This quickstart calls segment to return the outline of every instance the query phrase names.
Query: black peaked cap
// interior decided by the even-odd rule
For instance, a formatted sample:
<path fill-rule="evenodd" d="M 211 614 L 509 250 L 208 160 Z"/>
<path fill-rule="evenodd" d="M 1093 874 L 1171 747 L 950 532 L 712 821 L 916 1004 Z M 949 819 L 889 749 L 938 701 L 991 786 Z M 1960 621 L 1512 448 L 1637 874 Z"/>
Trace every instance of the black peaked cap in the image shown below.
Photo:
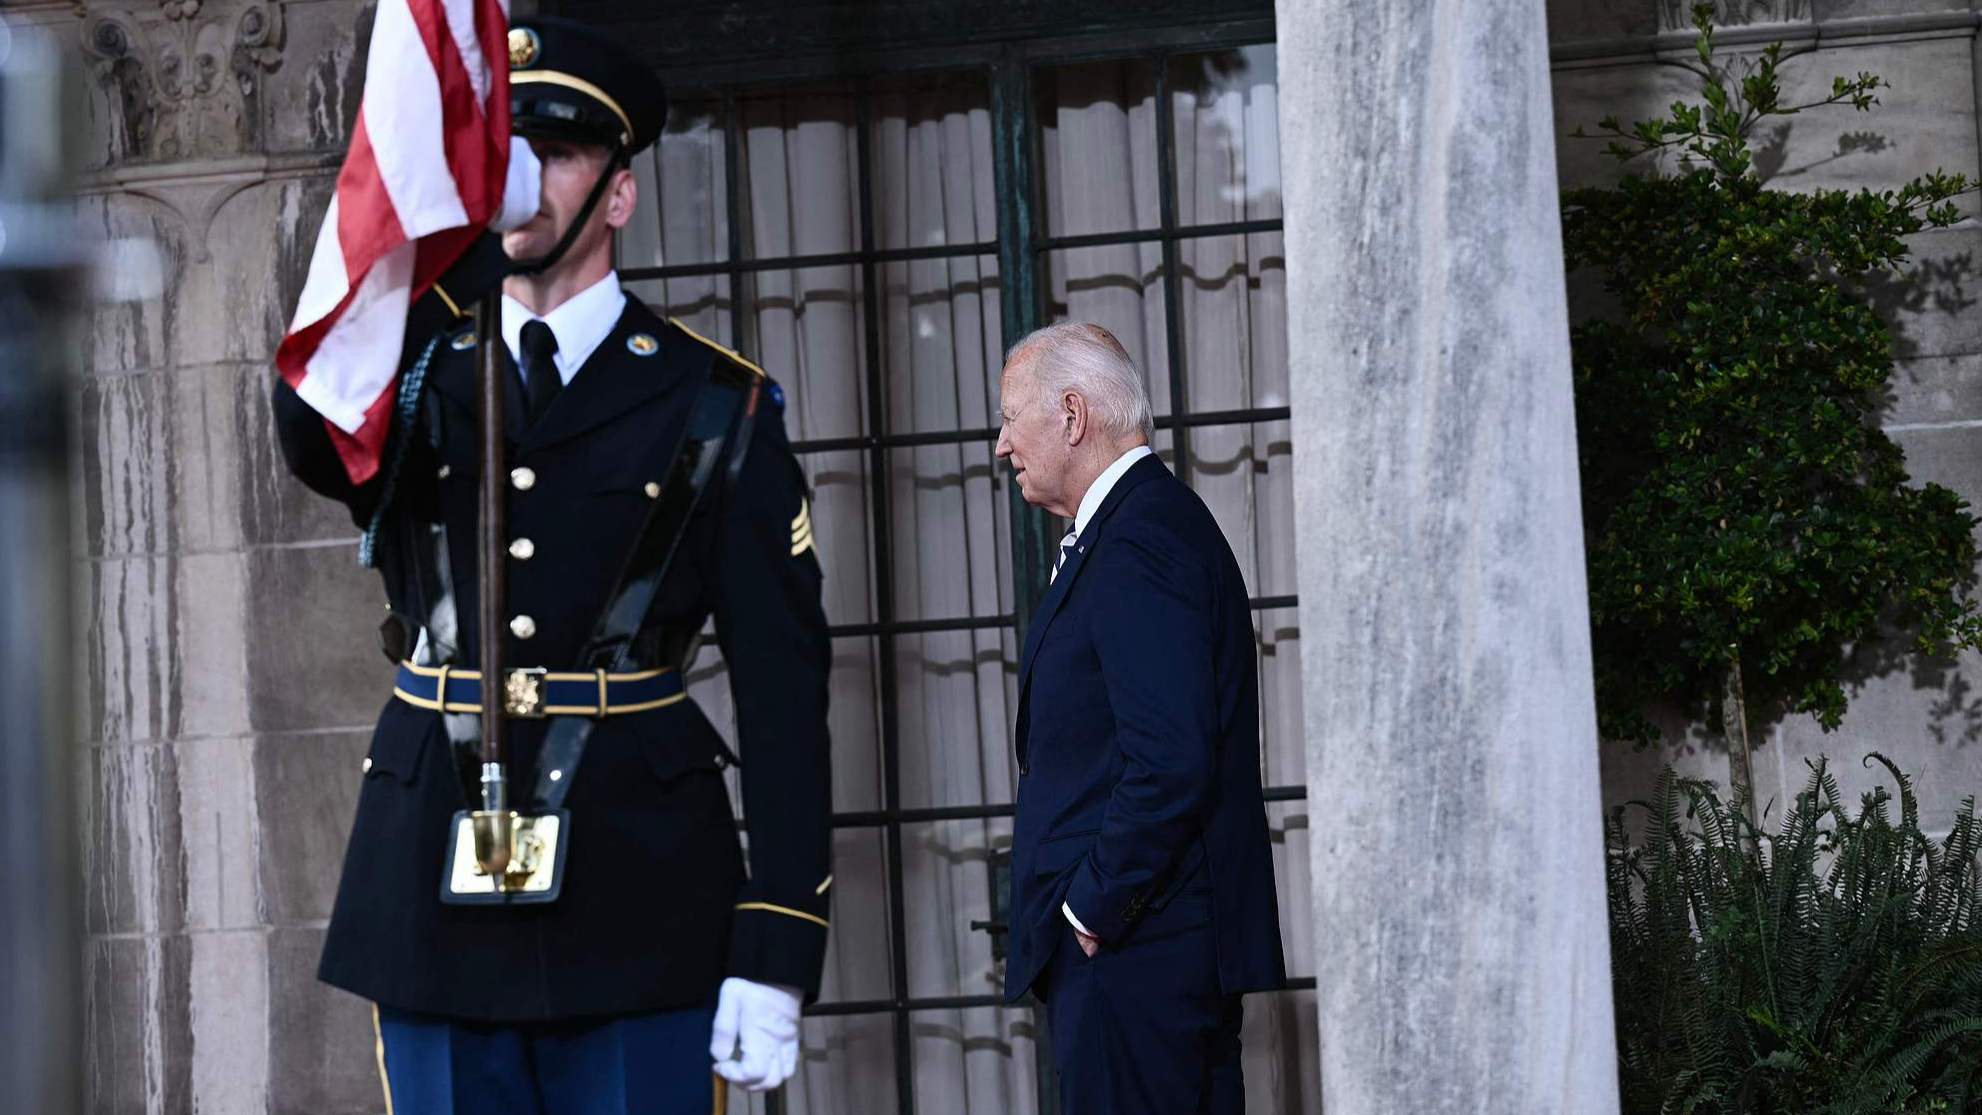
<path fill-rule="evenodd" d="M 645 149 L 657 139 L 666 117 L 666 93 L 658 75 L 620 44 L 597 29 L 565 19 L 547 16 L 518 19 L 511 24 L 509 39 L 512 131 L 520 136 L 619 146 L 631 155 Z"/>

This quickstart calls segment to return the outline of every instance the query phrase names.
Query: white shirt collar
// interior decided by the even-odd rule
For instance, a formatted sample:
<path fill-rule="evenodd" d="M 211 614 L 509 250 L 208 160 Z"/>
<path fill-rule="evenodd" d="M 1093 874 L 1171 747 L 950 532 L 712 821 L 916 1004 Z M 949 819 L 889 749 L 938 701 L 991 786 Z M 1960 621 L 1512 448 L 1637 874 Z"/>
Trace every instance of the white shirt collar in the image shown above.
<path fill-rule="evenodd" d="M 540 317 L 551 329 L 558 345 L 554 361 L 562 382 L 567 386 L 588 358 L 612 332 L 623 314 L 627 300 L 614 270 L 600 280 Z M 520 333 L 524 325 L 539 317 L 506 293 L 501 300 L 501 333 L 508 350 L 520 369 Z"/>
<path fill-rule="evenodd" d="M 1074 525 L 1076 536 L 1084 534 L 1087 526 L 1114 486 L 1131 467 L 1144 457 L 1152 455 L 1153 450 L 1145 444 L 1134 447 L 1115 460 L 1090 486 L 1079 505 Z"/>

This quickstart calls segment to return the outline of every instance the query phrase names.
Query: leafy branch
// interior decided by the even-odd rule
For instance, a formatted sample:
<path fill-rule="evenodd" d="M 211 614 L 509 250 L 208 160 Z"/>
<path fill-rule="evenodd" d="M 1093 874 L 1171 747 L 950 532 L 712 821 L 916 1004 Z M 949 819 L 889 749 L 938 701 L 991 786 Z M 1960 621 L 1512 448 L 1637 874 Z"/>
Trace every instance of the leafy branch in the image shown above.
<path fill-rule="evenodd" d="M 1877 90 L 1891 87 L 1877 75 L 1861 72 L 1855 78 L 1835 77 L 1829 96 L 1803 104 L 1785 105 L 1780 102 L 1779 68 L 1784 56 L 1781 42 L 1764 48 L 1753 70 L 1736 78 L 1728 68 L 1715 65 L 1713 6 L 1697 3 L 1692 10 L 1693 24 L 1699 33 L 1694 47 L 1701 65 L 1684 67 L 1701 78 L 1704 106 L 1675 101 L 1666 117 L 1637 121 L 1627 129 L 1615 114 L 1598 121 L 1598 135 L 1589 135 L 1579 126 L 1571 138 L 1608 141 L 1604 152 L 1622 163 L 1677 147 L 1691 160 L 1711 166 L 1722 178 L 1741 178 L 1753 166 L 1748 139 L 1755 124 L 1766 117 L 1794 115 L 1808 110 L 1848 104 L 1857 111 L 1868 112 L 1878 103 Z"/>

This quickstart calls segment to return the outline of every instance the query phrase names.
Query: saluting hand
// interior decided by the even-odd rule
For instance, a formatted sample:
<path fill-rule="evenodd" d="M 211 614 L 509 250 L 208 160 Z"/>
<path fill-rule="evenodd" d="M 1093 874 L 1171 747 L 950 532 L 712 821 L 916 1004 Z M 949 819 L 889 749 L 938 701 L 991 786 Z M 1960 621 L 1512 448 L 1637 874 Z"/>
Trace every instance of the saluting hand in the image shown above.
<path fill-rule="evenodd" d="M 797 989 L 731 977 L 721 984 L 710 1049 L 717 1075 L 753 1093 L 776 1089 L 795 1072 L 798 1049 L 798 1026 L 803 997 Z"/>

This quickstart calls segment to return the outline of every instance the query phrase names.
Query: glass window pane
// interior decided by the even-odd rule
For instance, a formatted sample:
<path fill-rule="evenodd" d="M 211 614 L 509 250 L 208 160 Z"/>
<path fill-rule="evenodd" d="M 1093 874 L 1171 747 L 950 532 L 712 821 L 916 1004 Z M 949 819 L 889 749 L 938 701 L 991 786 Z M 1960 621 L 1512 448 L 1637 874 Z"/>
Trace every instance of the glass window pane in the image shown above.
<path fill-rule="evenodd" d="M 632 166 L 641 200 L 633 219 L 619 234 L 617 264 L 622 269 L 709 263 L 727 259 L 729 234 L 726 153 L 727 136 L 719 101 L 691 101 L 670 105 L 667 125 L 656 145 L 633 159 Z"/>
<path fill-rule="evenodd" d="M 891 891 L 885 867 L 885 836 L 880 828 L 847 828 L 834 830 L 832 903 L 829 918 L 831 922 L 819 1001 L 882 1000 L 890 998 L 890 943 L 888 895 Z"/>
<path fill-rule="evenodd" d="M 1031 1115 L 1038 1110 L 1038 1086 L 1035 1044 L 1038 1029 L 1032 1009 L 1017 1007 L 915 1012 L 911 1025 L 916 1071 L 915 1110 L 928 1115 Z"/>
<path fill-rule="evenodd" d="M 892 1015 L 884 1014 L 806 1018 L 801 1023 L 799 1066 L 796 1073 L 781 1091 L 782 1110 L 793 1115 L 890 1115 L 898 1111 L 896 1088 L 895 1024 Z M 730 1112 L 765 1111 L 763 1095 L 753 1096 L 732 1088 Z M 918 1108 L 925 1112 L 943 1110 L 939 1108 Z"/>
<path fill-rule="evenodd" d="M 874 217 L 877 247 L 884 249 L 936 247 L 996 242 L 997 209 L 987 74 L 982 69 L 881 79 L 868 86 Z"/>
<path fill-rule="evenodd" d="M 867 368 L 861 267 L 848 265 L 753 272 L 745 276 L 743 351 L 781 385 L 786 400 L 785 419 L 787 434 L 795 442 L 863 435 L 867 430 Z"/>
<path fill-rule="evenodd" d="M 1260 723 L 1264 785 L 1305 786 L 1305 761 L 1300 656 L 1301 648 L 1298 610 L 1294 608 L 1256 609 L 1254 616 L 1261 694 Z M 1305 815 L 1305 805 L 1297 802 L 1297 812 Z M 1278 520 L 1283 531 L 1291 520 Z"/>
<path fill-rule="evenodd" d="M 985 930 L 971 928 L 971 923 L 991 920 L 994 902 L 991 864 L 993 850 L 1010 850 L 1010 818 L 909 825 L 904 828 L 904 893 L 912 897 L 906 908 L 910 993 L 915 999 L 996 994 L 1002 991 L 1003 965 L 994 960 L 992 936 Z"/>
<path fill-rule="evenodd" d="M 823 599 L 828 623 L 834 626 L 871 623 L 878 617 L 873 591 L 874 557 L 868 456 L 858 449 L 803 453 L 798 459 L 812 494 L 810 507 L 816 551 L 825 576 Z"/>
<path fill-rule="evenodd" d="M 1272 232 L 1185 238 L 1177 243 L 1182 354 L 1189 412 L 1198 413 L 1287 406 L 1289 397 L 1285 252 L 1282 233 Z M 1282 422 L 1194 428 L 1189 437 L 1192 481 L 1223 526 L 1255 596 L 1294 593 L 1290 427 Z M 1201 79 L 1197 92 L 1178 85 L 1181 152 L 1186 116 L 1193 123 L 1194 157 L 1179 162 L 1180 199 L 1194 198 L 1184 219 L 1213 223 L 1278 217 L 1277 156 L 1253 158 L 1252 152 L 1273 147 L 1271 132 L 1242 149 L 1234 131 L 1256 115 L 1238 92 L 1216 81 L 1237 82 L 1270 100 L 1271 87 L 1244 83 L 1271 80 L 1271 48 L 1195 56 L 1172 63 Z M 1246 169 L 1259 162 L 1268 167 L 1275 186 L 1266 190 Z"/>
<path fill-rule="evenodd" d="M 745 95 L 737 102 L 743 134 L 741 175 L 745 204 L 744 257 L 759 259 L 855 251 L 860 245 L 860 211 L 856 99 L 850 85 L 834 84 Z"/>
<path fill-rule="evenodd" d="M 965 631 L 900 635 L 895 645 L 901 794 L 904 807 L 913 808 L 1011 802 L 1016 791 L 1012 730 L 1015 719 L 1018 646 L 1013 628 L 1002 627 Z"/>
<path fill-rule="evenodd" d="M 662 317 L 675 319 L 697 334 L 727 346 L 734 340 L 735 318 L 728 276 L 708 275 L 675 278 L 638 280 L 624 283 L 628 293 L 644 302 L 651 310 Z"/>
<path fill-rule="evenodd" d="M 994 459 L 994 443 L 984 440 L 957 445 L 917 446 L 890 450 L 894 616 L 901 621 L 1008 615 L 1012 601 L 1009 589 L 1011 562 L 1009 468 Z"/>
<path fill-rule="evenodd" d="M 1214 224 L 1277 218 L 1282 214 L 1277 109 L 1277 54 L 1271 43 L 1230 50 L 1171 57 L 1166 72 L 1171 91 L 1176 160 L 1177 225 Z"/>
<path fill-rule="evenodd" d="M 1064 236 L 1160 228 L 1154 66 L 1146 59 L 1128 59 L 1042 69 L 1035 74 L 1034 89 L 1045 223 L 1049 236 Z"/>
<path fill-rule="evenodd" d="M 879 266 L 883 374 L 887 387 L 887 421 L 890 434 L 988 428 L 996 425 L 996 386 L 1002 363 L 1001 293 L 996 257 L 987 255 L 891 262 Z"/>

